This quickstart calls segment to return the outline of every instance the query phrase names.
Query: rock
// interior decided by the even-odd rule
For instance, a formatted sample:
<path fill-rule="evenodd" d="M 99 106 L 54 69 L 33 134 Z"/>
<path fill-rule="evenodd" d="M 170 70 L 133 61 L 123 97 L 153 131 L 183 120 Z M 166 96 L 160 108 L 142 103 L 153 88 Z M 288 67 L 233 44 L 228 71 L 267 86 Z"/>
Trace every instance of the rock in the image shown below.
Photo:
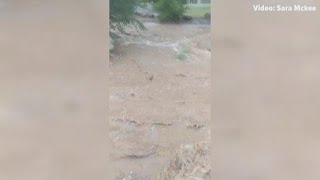
<path fill-rule="evenodd" d="M 155 75 L 152 75 L 148 78 L 151 82 L 153 80 L 154 76 Z"/>
<path fill-rule="evenodd" d="M 191 21 L 193 18 L 190 16 L 185 15 L 181 17 L 183 18 L 182 19 L 186 21 Z"/>
<path fill-rule="evenodd" d="M 138 12 L 134 12 L 135 15 L 139 16 L 142 15 Z"/>

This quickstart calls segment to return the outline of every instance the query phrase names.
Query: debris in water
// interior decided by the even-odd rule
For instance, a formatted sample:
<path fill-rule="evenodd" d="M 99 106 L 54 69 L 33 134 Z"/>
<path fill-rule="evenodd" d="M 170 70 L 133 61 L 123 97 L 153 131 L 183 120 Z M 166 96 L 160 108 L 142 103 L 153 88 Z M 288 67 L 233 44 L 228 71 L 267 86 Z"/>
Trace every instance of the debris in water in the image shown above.
<path fill-rule="evenodd" d="M 175 74 L 175 76 L 180 77 L 188 77 L 184 74 Z"/>
<path fill-rule="evenodd" d="M 152 75 L 148 78 L 151 82 L 153 80 L 154 76 L 155 75 Z"/>
<path fill-rule="evenodd" d="M 140 127 L 146 124 L 142 122 L 141 123 L 134 120 L 127 119 L 123 119 L 117 118 L 118 119 L 114 119 L 111 121 L 121 123 L 123 124 L 132 125 L 136 127 Z"/>
<path fill-rule="evenodd" d="M 187 125 L 187 128 L 190 129 L 198 130 L 203 128 L 206 126 L 202 125 L 195 124 L 191 125 Z"/>
<path fill-rule="evenodd" d="M 176 154 L 174 159 L 170 163 L 168 167 L 164 168 L 164 170 L 158 175 L 158 179 L 161 180 L 195 180 L 193 179 L 209 180 L 211 179 L 210 174 L 211 169 L 208 160 L 208 146 L 206 142 L 202 142 L 197 144 L 192 145 L 188 145 L 182 146 Z"/>
<path fill-rule="evenodd" d="M 134 150 L 129 153 L 124 154 L 121 158 L 130 159 L 140 159 L 148 157 L 156 154 L 158 147 L 154 145 L 150 147 L 150 148 L 142 150 Z"/>
<path fill-rule="evenodd" d="M 165 127 L 172 126 L 172 123 L 168 123 L 156 122 L 158 123 L 153 123 L 154 126 L 160 126 Z"/>

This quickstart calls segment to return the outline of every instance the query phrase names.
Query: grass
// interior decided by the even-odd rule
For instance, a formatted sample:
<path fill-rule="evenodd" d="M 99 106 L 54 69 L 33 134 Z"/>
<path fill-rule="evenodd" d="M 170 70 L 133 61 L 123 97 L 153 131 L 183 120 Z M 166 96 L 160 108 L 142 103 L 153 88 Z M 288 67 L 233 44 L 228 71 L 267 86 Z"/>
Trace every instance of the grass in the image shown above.
<path fill-rule="evenodd" d="M 186 15 L 196 18 L 203 18 L 205 13 L 210 13 L 211 11 L 211 4 L 201 4 L 199 5 L 188 5 L 188 8 L 185 14 Z"/>

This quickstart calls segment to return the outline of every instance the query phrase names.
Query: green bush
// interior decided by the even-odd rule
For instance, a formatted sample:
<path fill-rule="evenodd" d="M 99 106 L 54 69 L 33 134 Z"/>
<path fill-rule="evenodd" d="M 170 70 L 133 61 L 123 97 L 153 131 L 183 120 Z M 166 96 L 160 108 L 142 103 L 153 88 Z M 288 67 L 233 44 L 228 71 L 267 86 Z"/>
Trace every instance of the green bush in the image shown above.
<path fill-rule="evenodd" d="M 209 19 L 210 21 L 211 15 L 210 13 L 205 13 L 204 16 L 205 19 Z"/>
<path fill-rule="evenodd" d="M 155 11 L 156 9 L 159 13 L 159 15 L 158 17 L 161 22 L 179 22 L 186 11 L 187 7 L 187 0 L 158 0 L 154 5 Z"/>
<path fill-rule="evenodd" d="M 110 25 L 111 33 L 115 31 L 124 32 L 124 28 L 128 26 L 130 26 L 139 29 L 145 30 L 145 28 L 143 24 L 135 18 L 135 11 L 137 7 L 141 4 L 141 0 L 110 0 Z"/>

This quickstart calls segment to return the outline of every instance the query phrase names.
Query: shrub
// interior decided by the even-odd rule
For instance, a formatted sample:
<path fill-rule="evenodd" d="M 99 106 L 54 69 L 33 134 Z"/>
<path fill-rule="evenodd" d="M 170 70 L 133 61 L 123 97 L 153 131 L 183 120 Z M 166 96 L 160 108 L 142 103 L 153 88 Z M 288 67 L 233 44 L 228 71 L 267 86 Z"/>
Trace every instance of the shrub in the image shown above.
<path fill-rule="evenodd" d="M 124 27 L 129 26 L 139 29 L 145 29 L 145 28 L 142 23 L 135 18 L 135 12 L 136 8 L 140 5 L 141 1 L 139 0 L 110 0 L 110 29 L 113 31 L 117 31 L 124 32 Z"/>
<path fill-rule="evenodd" d="M 156 9 L 159 13 L 159 15 L 158 17 L 161 22 L 179 22 L 186 11 L 187 7 L 187 0 L 158 0 L 154 5 L 155 11 Z"/>
<path fill-rule="evenodd" d="M 211 16 L 211 14 L 209 13 L 205 13 L 204 16 L 204 18 L 210 20 Z"/>
<path fill-rule="evenodd" d="M 145 26 L 138 20 L 135 17 L 135 11 L 137 7 L 143 5 L 144 2 L 141 0 L 110 0 L 110 13 L 109 24 L 110 28 L 109 37 L 109 51 L 112 51 L 114 48 L 116 39 L 120 38 L 119 37 L 118 33 L 125 33 L 125 28 L 128 27 L 132 27 L 136 29 L 142 30 L 146 30 Z"/>

